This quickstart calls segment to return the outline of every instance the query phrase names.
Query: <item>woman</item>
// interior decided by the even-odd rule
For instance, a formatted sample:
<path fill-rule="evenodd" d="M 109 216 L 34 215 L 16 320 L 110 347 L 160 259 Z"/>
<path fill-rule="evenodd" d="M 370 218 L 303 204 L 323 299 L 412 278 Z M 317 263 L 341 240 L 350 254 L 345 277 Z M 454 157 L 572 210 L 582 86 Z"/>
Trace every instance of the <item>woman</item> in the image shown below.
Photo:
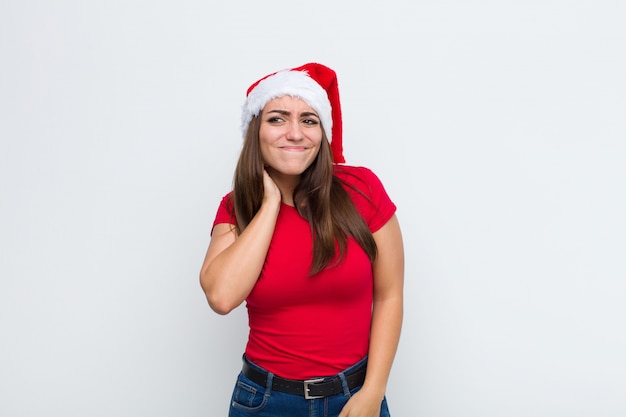
<path fill-rule="evenodd" d="M 386 385 L 399 339 L 402 322 L 404 258 L 401 234 L 393 204 L 376 175 L 366 168 L 343 165 L 341 113 L 336 73 L 331 69 L 316 62 L 265 76 L 249 88 L 242 115 L 244 143 L 235 173 L 233 191 L 223 198 L 214 223 L 211 240 L 200 274 L 201 284 L 211 308 L 219 314 L 227 314 L 246 300 L 250 330 L 241 370 L 232 396 L 229 416 L 303 416 L 376 417 L 389 415 L 385 397 Z"/>

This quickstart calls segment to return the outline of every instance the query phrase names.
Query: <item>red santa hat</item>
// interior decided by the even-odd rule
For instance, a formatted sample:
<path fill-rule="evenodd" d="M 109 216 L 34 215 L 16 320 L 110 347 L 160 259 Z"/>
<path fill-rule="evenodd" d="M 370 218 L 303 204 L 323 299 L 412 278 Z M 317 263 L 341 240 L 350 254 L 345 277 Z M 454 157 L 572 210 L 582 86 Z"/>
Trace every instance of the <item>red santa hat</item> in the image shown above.
<path fill-rule="evenodd" d="M 244 138 L 253 116 L 258 116 L 269 100 L 287 95 L 297 97 L 303 100 L 318 113 L 323 128 L 330 143 L 334 162 L 339 163 L 345 162 L 342 150 L 342 122 L 337 77 L 335 71 L 319 63 L 308 63 L 299 67 L 280 71 L 266 76 L 252 84 L 247 91 L 247 98 L 242 109 L 242 128 Z"/>

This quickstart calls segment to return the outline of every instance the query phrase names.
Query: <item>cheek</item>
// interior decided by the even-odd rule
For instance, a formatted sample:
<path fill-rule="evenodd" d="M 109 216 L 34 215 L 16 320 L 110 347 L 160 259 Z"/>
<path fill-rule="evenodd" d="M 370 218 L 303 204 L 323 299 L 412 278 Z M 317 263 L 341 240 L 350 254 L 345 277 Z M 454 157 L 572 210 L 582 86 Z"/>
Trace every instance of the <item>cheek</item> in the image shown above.
<path fill-rule="evenodd" d="M 318 150 L 324 145 L 326 145 L 322 142 L 325 141 L 325 140 L 320 133 L 320 135 L 318 139 L 317 137 L 315 141 L 314 140 L 315 146 Z"/>
<path fill-rule="evenodd" d="M 259 142 L 261 146 L 262 146 L 267 143 L 268 143 L 268 135 L 267 128 L 266 130 L 263 126 L 263 124 L 259 130 Z"/>
<path fill-rule="evenodd" d="M 271 147 L 273 142 L 272 140 L 272 136 L 268 133 L 266 129 L 261 129 L 259 132 L 259 147 L 262 155 L 265 160 L 266 157 L 268 152 Z"/>
<path fill-rule="evenodd" d="M 261 157 L 264 163 L 267 163 L 268 159 L 270 156 L 267 145 L 263 144 L 265 143 L 260 143 L 260 151 Z"/>
<path fill-rule="evenodd" d="M 322 143 L 323 138 L 320 131 L 319 137 L 318 135 L 312 135 L 308 137 L 310 141 L 310 143 L 314 146 L 317 151 L 319 151 L 320 148 Z"/>

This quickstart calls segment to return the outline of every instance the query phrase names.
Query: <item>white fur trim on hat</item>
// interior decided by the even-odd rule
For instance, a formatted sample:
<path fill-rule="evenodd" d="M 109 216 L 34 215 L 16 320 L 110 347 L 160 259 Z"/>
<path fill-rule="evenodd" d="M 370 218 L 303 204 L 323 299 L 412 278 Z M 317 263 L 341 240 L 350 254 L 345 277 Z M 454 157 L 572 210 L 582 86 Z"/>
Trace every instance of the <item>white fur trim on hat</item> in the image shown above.
<path fill-rule="evenodd" d="M 286 70 L 278 72 L 264 79 L 249 93 L 242 110 L 242 125 L 243 137 L 245 138 L 249 125 L 253 117 L 259 115 L 266 104 L 273 99 L 288 95 L 302 99 L 312 108 L 317 112 L 327 137 L 329 141 L 332 141 L 332 127 L 333 123 L 332 116 L 331 105 L 326 92 L 323 88 L 304 71 L 298 71 Z"/>

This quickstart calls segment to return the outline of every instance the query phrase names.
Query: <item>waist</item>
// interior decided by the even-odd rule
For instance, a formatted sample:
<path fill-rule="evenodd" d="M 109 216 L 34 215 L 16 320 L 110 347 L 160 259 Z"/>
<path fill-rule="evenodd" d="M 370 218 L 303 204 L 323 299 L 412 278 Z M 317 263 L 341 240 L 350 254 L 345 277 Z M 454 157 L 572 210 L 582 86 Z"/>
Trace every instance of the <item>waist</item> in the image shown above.
<path fill-rule="evenodd" d="M 305 380 L 286 379 L 267 371 L 251 362 L 244 356 L 243 360 L 242 373 L 248 378 L 259 385 L 266 387 L 271 384 L 271 389 L 276 391 L 288 393 L 302 396 L 306 399 L 312 399 L 321 398 L 341 393 L 346 390 L 351 390 L 362 385 L 365 379 L 367 364 L 367 358 L 360 361 L 352 367 L 336 375 Z"/>
<path fill-rule="evenodd" d="M 303 380 L 314 377 L 334 375 L 359 361 L 368 354 L 370 321 L 349 320 L 337 315 L 332 320 L 318 316 L 303 321 L 302 316 L 295 314 L 299 321 L 285 325 L 283 323 L 261 324 L 257 318 L 250 318 L 250 331 L 245 351 L 246 357 L 259 366 L 283 377 L 298 380 Z M 347 326 L 344 322 L 349 322 L 352 326 Z M 311 325 L 308 320 L 314 321 Z"/>

